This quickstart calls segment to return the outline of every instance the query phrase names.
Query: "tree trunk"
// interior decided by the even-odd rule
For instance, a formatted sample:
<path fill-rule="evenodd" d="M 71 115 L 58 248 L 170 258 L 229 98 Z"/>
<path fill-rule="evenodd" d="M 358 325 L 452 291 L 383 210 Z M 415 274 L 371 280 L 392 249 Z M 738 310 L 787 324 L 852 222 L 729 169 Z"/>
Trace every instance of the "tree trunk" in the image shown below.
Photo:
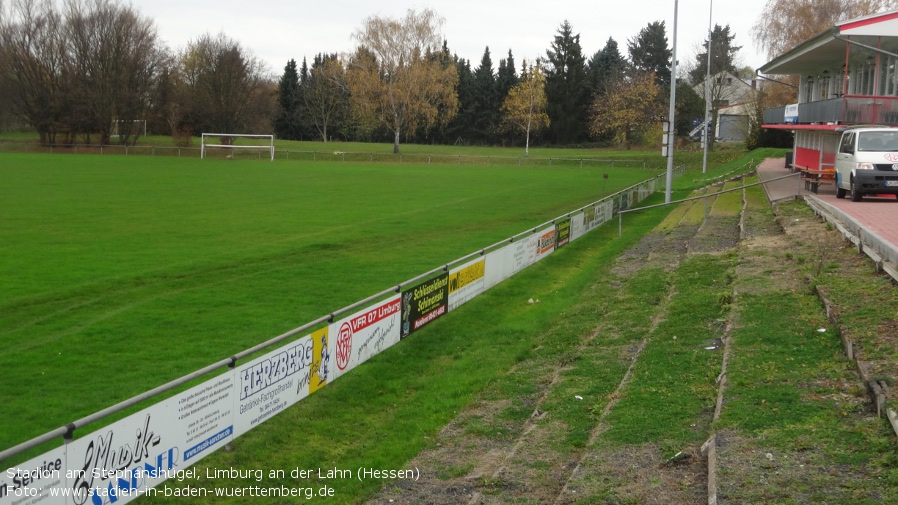
<path fill-rule="evenodd" d="M 393 153 L 395 154 L 399 154 L 399 152 L 400 132 L 398 128 L 395 130 L 394 145 L 394 149 Z"/>
<path fill-rule="evenodd" d="M 525 139 L 526 137 L 525 144 L 525 157 L 529 157 L 529 141 L 530 127 L 530 123 L 528 120 L 528 126 L 527 124 Z"/>

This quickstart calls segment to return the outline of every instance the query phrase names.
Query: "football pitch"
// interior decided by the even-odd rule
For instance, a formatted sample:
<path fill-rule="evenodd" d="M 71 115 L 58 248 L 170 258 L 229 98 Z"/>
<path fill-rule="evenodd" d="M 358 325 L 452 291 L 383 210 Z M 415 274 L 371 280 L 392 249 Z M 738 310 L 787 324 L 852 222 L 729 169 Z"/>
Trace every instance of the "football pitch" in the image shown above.
<path fill-rule="evenodd" d="M 406 280 L 656 175 L 657 171 L 630 168 L 535 166 L 521 167 L 179 159 L 175 158 L 2 154 L 0 160 L 0 278 L 0 370 L 4 371 L 0 387 L 0 449 L 6 448 L 198 369 Z"/>

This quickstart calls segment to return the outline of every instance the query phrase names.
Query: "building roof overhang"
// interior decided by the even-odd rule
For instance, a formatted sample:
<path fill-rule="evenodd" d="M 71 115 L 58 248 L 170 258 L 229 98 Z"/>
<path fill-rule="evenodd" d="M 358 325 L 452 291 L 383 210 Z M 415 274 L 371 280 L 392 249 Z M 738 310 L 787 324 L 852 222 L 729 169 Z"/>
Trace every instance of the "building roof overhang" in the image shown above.
<path fill-rule="evenodd" d="M 844 62 L 846 58 L 846 47 L 853 43 L 857 43 L 894 53 L 898 52 L 898 11 L 893 11 L 842 22 L 814 37 L 767 63 L 758 69 L 759 73 L 778 75 L 815 75 L 827 68 L 832 68 L 835 62 Z M 856 54 L 857 59 L 866 57 L 868 50 L 864 55 Z"/>
<path fill-rule="evenodd" d="M 806 130 L 829 131 L 834 131 L 840 128 L 844 128 L 844 125 L 836 124 L 763 124 L 762 128 L 768 129 L 789 130 Z"/>

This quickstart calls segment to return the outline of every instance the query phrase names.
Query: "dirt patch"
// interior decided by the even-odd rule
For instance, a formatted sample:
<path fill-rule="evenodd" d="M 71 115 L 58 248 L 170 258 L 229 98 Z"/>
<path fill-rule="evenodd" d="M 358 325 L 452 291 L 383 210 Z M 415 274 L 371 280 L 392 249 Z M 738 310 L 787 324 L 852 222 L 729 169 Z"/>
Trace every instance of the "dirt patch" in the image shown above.
<path fill-rule="evenodd" d="M 667 232 L 652 232 L 643 237 L 638 244 L 618 257 L 612 270 L 613 275 L 623 278 L 627 278 L 644 268 L 660 268 L 669 271 L 679 265 L 679 259 L 688 251 L 690 243 L 694 238 L 699 229 L 698 225 L 682 225 Z"/>
<path fill-rule="evenodd" d="M 697 254 L 705 253 L 712 254 L 716 254 L 733 249 L 739 244 L 740 237 L 738 216 L 712 216 L 707 218 L 700 229 L 688 243 L 688 249 L 690 253 Z"/>
<path fill-rule="evenodd" d="M 556 504 L 601 503 L 629 503 L 649 505 L 693 505 L 707 502 L 707 464 L 694 448 L 686 448 L 679 457 L 668 460 L 662 458 L 660 448 L 652 445 L 617 447 L 607 443 L 592 449 Z"/>
<path fill-rule="evenodd" d="M 874 471 L 869 472 L 860 467 L 836 463 L 832 458 L 814 449 L 813 435 L 809 435 L 805 444 L 797 440 L 798 449 L 785 450 L 781 447 L 766 446 L 763 439 L 747 439 L 732 431 L 726 430 L 718 433 L 718 503 L 755 505 L 761 503 L 832 504 L 867 503 L 877 503 L 881 496 L 876 490 L 865 490 L 869 485 L 864 483 L 877 478 Z"/>

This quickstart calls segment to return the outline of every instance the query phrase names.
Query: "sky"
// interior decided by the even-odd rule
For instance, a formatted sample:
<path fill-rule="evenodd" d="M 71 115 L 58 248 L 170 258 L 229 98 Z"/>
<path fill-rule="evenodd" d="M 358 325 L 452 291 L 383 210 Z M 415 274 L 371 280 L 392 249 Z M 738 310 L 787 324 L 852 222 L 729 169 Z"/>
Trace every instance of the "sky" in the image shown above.
<path fill-rule="evenodd" d="M 132 0 L 132 4 L 144 15 L 155 20 L 160 39 L 176 52 L 203 34 L 224 34 L 240 42 L 244 49 L 263 61 L 274 75 L 280 75 L 290 58 L 300 63 L 305 56 L 310 63 L 316 53 L 348 53 L 356 46 L 351 35 L 370 16 L 402 18 L 409 9 L 431 8 L 444 18 L 443 35 L 451 52 L 472 62 L 472 68 L 479 65 L 485 49 L 489 47 L 494 70 L 511 49 L 518 70 L 522 61 L 544 57 L 562 23 L 568 19 L 575 34 L 580 34 L 581 47 L 587 59 L 605 46 L 609 36 L 615 39 L 622 54 L 627 55 L 627 40 L 635 37 L 642 28 L 655 21 L 665 21 L 669 44 L 673 44 L 674 0 L 490 0 L 453 0 L 442 2 L 416 2 L 397 0 L 263 0 Z M 768 61 L 755 47 L 751 37 L 751 28 L 760 15 L 764 3 L 750 0 L 679 0 L 677 12 L 677 58 L 680 66 L 693 61 L 708 33 L 709 22 L 729 27 L 737 45 L 741 45 L 738 66 L 759 67 Z"/>

